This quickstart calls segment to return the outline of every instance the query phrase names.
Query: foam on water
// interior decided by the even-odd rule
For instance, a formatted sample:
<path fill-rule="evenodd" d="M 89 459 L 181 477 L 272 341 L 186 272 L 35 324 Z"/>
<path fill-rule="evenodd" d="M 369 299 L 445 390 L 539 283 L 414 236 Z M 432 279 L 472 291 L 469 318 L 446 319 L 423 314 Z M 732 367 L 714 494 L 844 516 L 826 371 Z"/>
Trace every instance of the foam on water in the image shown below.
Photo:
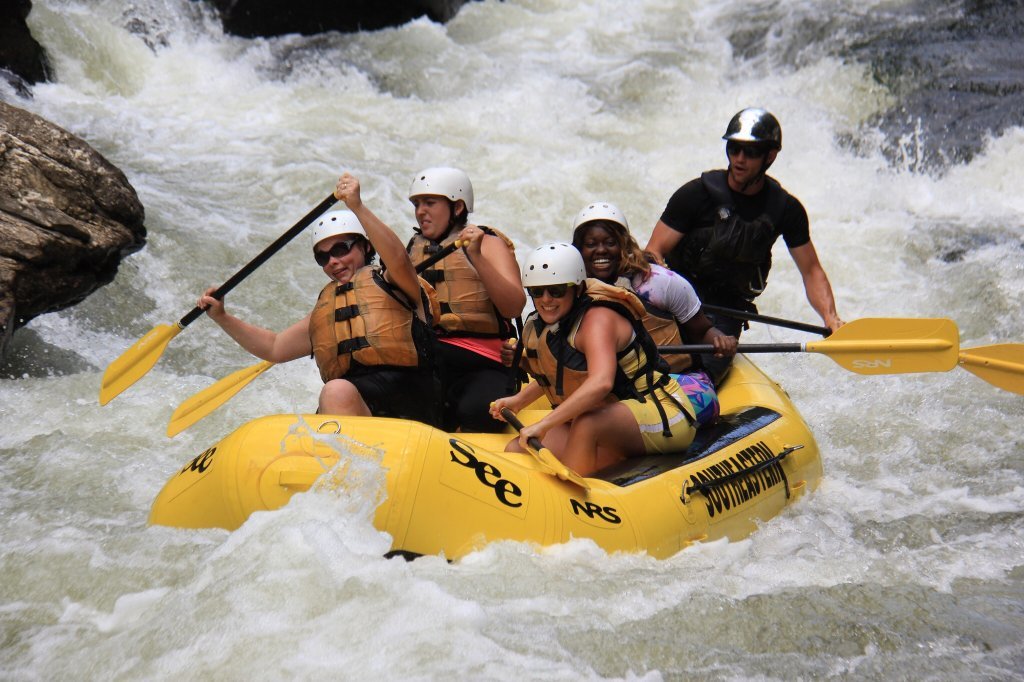
<path fill-rule="evenodd" d="M 571 218 L 584 203 L 602 197 L 622 207 L 643 244 L 672 191 L 699 171 L 724 164 L 720 133 L 733 111 L 756 102 L 772 109 L 784 123 L 784 150 L 772 172 L 803 201 L 845 320 L 874 316 L 952 317 L 966 347 L 1024 340 L 1024 201 L 1019 192 L 1024 129 L 1009 130 L 970 163 L 935 178 L 888 166 L 862 122 L 891 103 L 863 66 L 831 56 L 821 42 L 842 34 L 843 18 L 901 3 L 707 3 L 535 0 L 470 2 L 447 27 L 421 20 L 379 33 L 247 40 L 225 36 L 201 5 L 183 0 L 90 3 L 56 0 L 35 5 L 29 24 L 51 54 L 58 80 L 35 88 L 31 101 L 2 96 L 83 136 L 126 174 L 147 208 L 148 246 L 125 261 L 115 282 L 72 309 L 33 320 L 0 382 L 0 460 L 2 676 L 15 678 L 234 679 L 440 678 L 671 679 L 687 674 L 716 679 L 834 676 L 1007 675 L 1020 668 L 1024 478 L 1021 400 L 965 372 L 881 377 L 855 376 L 821 355 L 762 355 L 755 359 L 788 389 L 823 448 L 825 478 L 820 488 L 743 542 L 699 544 L 666 561 L 604 553 L 584 540 L 541 551 L 518 543 L 495 544 L 453 565 L 433 556 L 408 563 L 381 559 L 391 540 L 371 527 L 372 498 L 340 499 L 328 489 L 297 496 L 280 512 L 256 515 L 234 533 L 146 527 L 149 505 L 168 476 L 234 428 L 257 415 L 312 411 L 320 381 L 311 362 L 275 367 L 219 410 L 170 441 L 163 435 L 170 413 L 186 397 L 253 360 L 202 318 L 175 338 L 156 367 L 107 407 L 95 402 L 103 368 L 155 324 L 171 324 L 190 310 L 203 288 L 221 283 L 328 194 L 342 169 L 359 175 L 367 203 L 405 238 L 414 222 L 405 194 L 413 172 L 428 165 L 455 164 L 470 172 L 477 194 L 476 220 L 508 232 L 520 250 L 568 235 Z M 323 283 L 303 234 L 227 297 L 231 310 L 258 324 L 281 329 L 307 310 Z M 795 268 L 780 244 L 762 312 L 814 323 Z M 766 342 L 803 340 L 798 332 L 754 325 L 744 340 Z M 762 52 L 737 32 L 771 26 Z"/>

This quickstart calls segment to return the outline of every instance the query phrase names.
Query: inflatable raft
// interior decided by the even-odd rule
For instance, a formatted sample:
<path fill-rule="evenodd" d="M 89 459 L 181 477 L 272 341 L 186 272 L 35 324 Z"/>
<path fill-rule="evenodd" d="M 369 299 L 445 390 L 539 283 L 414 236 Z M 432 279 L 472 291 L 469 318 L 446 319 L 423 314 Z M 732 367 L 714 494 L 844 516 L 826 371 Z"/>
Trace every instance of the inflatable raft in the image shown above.
<path fill-rule="evenodd" d="M 342 489 L 347 485 L 367 485 L 367 476 L 351 475 L 353 464 L 373 463 L 379 472 L 379 504 L 374 515 L 374 526 L 392 536 L 392 553 L 407 556 L 439 554 L 454 560 L 497 540 L 516 540 L 545 546 L 588 537 L 607 551 L 645 552 L 663 559 L 692 543 L 721 538 L 741 539 L 818 483 L 822 472 L 820 454 L 811 433 L 784 391 L 743 356 L 739 356 L 720 394 L 723 416 L 717 424 L 702 430 L 686 452 L 631 459 L 587 478 L 588 490 L 554 476 L 531 455 L 502 452 L 512 434 L 449 434 L 416 422 L 378 418 L 284 415 L 262 417 L 246 424 L 194 458 L 172 476 L 154 502 L 149 523 L 187 528 L 238 528 L 253 512 L 281 508 L 293 495 L 319 484 Z M 526 424 L 538 419 L 543 411 L 524 410 L 519 416 Z"/>

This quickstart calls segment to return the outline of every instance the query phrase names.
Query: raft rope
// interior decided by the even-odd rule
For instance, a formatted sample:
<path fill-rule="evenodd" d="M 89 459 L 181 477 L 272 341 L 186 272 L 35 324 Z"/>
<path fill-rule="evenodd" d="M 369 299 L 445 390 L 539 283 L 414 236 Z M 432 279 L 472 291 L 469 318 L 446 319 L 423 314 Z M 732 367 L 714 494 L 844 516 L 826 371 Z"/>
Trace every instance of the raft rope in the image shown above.
<path fill-rule="evenodd" d="M 698 492 L 707 497 L 713 489 L 726 485 L 738 479 L 754 474 L 774 465 L 780 464 L 783 459 L 791 453 L 804 447 L 803 445 L 795 445 L 786 448 L 770 459 L 758 463 L 748 468 L 708 481 L 695 484 L 690 480 L 684 481 L 680 498 L 682 504 L 688 504 L 691 492 Z M 791 490 L 785 471 L 780 465 L 778 470 L 785 485 L 785 492 L 787 501 L 791 496 Z"/>

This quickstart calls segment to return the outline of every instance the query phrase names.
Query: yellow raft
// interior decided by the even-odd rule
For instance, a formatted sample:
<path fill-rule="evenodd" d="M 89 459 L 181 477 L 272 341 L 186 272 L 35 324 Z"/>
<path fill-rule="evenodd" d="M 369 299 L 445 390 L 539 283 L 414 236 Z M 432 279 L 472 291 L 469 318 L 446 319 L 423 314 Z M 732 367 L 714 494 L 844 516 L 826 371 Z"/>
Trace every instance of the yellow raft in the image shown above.
<path fill-rule="evenodd" d="M 297 492 L 308 490 L 320 477 L 331 488 L 366 484 L 366 477 L 350 476 L 353 462 L 376 461 L 384 471 L 373 525 L 392 536 L 392 553 L 407 556 L 439 554 L 454 560 L 497 540 L 525 541 L 545 546 L 588 537 L 607 551 L 645 552 L 663 559 L 694 542 L 723 538 L 741 539 L 818 483 L 822 472 L 820 454 L 811 433 L 784 391 L 743 356 L 738 356 L 720 395 L 723 416 L 718 424 L 700 431 L 694 443 L 683 453 L 635 458 L 588 478 L 589 491 L 551 475 L 532 455 L 502 452 L 511 434 L 449 434 L 416 422 L 389 419 L 314 415 L 276 415 L 253 420 L 194 458 L 169 480 L 154 502 L 149 523 L 186 528 L 237 528 L 255 511 L 279 509 Z M 526 424 L 538 419 L 543 412 L 526 410 L 519 415 Z"/>

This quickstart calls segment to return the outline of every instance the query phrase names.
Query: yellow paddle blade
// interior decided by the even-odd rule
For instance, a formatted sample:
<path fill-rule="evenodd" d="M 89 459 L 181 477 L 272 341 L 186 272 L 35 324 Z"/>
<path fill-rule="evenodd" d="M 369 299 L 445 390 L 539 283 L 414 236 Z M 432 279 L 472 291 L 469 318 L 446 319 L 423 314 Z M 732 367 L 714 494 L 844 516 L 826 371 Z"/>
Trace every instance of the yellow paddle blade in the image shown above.
<path fill-rule="evenodd" d="M 826 339 L 805 344 L 806 351 L 826 354 L 844 368 L 856 373 L 870 375 L 949 371 L 957 365 L 959 349 L 959 333 L 954 321 L 943 318 L 862 318 L 846 324 Z"/>
<path fill-rule="evenodd" d="M 583 477 L 565 465 L 548 449 L 542 447 L 538 449 L 534 449 L 534 453 L 539 462 L 553 474 L 560 479 L 571 483 L 586 490 L 590 490 L 590 485 Z"/>
<path fill-rule="evenodd" d="M 1019 394 L 1024 394 L 1024 344 L 998 344 L 989 346 L 964 349 L 959 352 L 959 362 L 960 366 L 998 388 Z"/>
<path fill-rule="evenodd" d="M 209 387 L 190 397 L 179 406 L 172 415 L 167 431 L 168 437 L 172 437 L 189 427 L 209 414 L 236 394 L 258 376 L 275 364 L 266 360 L 256 364 L 237 371 L 223 378 Z"/>
<path fill-rule="evenodd" d="M 527 443 L 535 458 L 547 474 L 555 476 L 560 479 L 574 484 L 586 490 L 590 490 L 590 486 L 584 478 L 561 462 L 552 452 L 543 446 L 539 438 L 531 437 Z M 501 415 L 517 432 L 521 432 L 524 427 L 517 415 L 506 407 L 501 409 Z"/>
<path fill-rule="evenodd" d="M 169 342 L 181 331 L 182 327 L 177 325 L 157 325 L 107 367 L 103 375 L 99 397 L 99 403 L 103 406 L 138 380 L 154 366 L 161 356 Z"/>

